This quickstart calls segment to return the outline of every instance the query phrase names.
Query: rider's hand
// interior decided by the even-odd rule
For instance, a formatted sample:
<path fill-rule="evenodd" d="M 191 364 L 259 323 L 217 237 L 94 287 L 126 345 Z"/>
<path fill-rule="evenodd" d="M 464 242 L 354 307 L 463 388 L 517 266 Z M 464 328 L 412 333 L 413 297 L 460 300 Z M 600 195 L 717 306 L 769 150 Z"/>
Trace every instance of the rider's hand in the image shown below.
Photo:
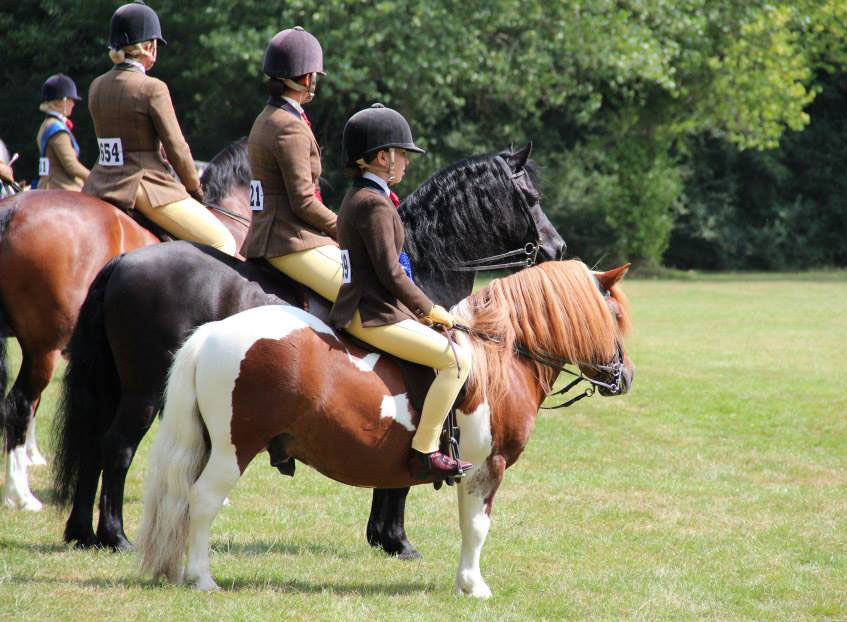
<path fill-rule="evenodd" d="M 0 161 L 0 181 L 13 182 L 14 180 L 14 174 L 11 166 L 7 165 Z"/>
<path fill-rule="evenodd" d="M 189 191 L 190 196 L 200 203 L 204 203 L 204 195 L 202 187 L 198 186 L 195 190 Z"/>
<path fill-rule="evenodd" d="M 434 305 L 428 314 L 427 314 L 420 319 L 425 324 L 430 325 L 437 324 L 441 324 L 449 328 L 453 327 L 455 323 L 454 317 L 440 305 Z"/>

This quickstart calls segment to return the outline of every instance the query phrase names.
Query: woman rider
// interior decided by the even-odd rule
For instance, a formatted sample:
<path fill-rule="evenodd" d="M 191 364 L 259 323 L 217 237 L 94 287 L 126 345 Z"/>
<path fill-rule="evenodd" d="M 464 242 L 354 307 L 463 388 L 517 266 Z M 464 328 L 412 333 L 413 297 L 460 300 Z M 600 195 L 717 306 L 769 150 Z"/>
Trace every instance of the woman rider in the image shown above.
<path fill-rule="evenodd" d="M 400 358 L 436 369 L 437 373 L 425 399 L 419 424 L 414 436 L 408 464 L 411 475 L 417 479 L 437 478 L 460 475 L 471 467 L 471 463 L 457 461 L 437 450 L 441 428 L 469 372 L 471 359 L 462 347 L 455 343 L 455 355 L 447 338 L 429 327 L 436 323 L 452 328 L 453 318 L 443 307 L 436 305 L 408 278 L 398 260 L 404 241 L 404 228 L 390 197 L 389 186 L 400 182 L 404 176 L 409 152 L 424 153 L 414 143 L 408 123 L 398 112 L 375 103 L 371 108 L 356 113 L 348 120 L 343 132 L 343 151 L 345 160 L 355 176 L 353 185 L 344 198 L 338 216 L 338 236 L 344 267 L 343 284 L 331 312 L 333 325 L 376 347 Z"/>
<path fill-rule="evenodd" d="M 134 207 L 150 220 L 177 238 L 205 243 L 231 255 L 237 251 L 233 236 L 202 204 L 202 191 L 191 153 L 178 124 L 168 89 L 164 82 L 146 75 L 157 59 L 158 42 L 165 44 L 158 17 L 152 9 L 142 3 L 131 3 L 118 7 L 111 20 L 109 38 L 110 57 L 115 67 L 94 80 L 89 91 L 89 110 L 93 120 L 101 155 L 82 190 L 127 210 Z M 171 176 L 161 152 L 162 147 L 182 184 Z"/>
<path fill-rule="evenodd" d="M 72 131 L 73 125 L 70 118 L 76 102 L 80 100 L 75 83 L 71 78 L 63 74 L 55 74 L 47 79 L 43 85 L 40 109 L 46 116 L 38 131 L 36 139 L 40 156 L 38 173 L 39 179 L 32 185 L 39 189 L 56 189 L 80 191 L 90 171 L 79 162 L 79 147 Z"/>
<path fill-rule="evenodd" d="M 316 38 L 299 26 L 276 33 L 265 51 L 263 70 L 270 78 L 268 85 L 270 96 L 265 107 L 255 120 L 248 138 L 248 154 L 251 170 L 251 202 L 253 218 L 241 252 L 246 257 L 263 257 L 277 269 L 331 301 L 335 301 L 341 282 L 340 254 L 336 242 L 336 215 L 322 203 L 318 183 L 321 172 L 320 151 L 302 106 L 313 99 L 318 74 L 324 74 L 322 49 Z"/>

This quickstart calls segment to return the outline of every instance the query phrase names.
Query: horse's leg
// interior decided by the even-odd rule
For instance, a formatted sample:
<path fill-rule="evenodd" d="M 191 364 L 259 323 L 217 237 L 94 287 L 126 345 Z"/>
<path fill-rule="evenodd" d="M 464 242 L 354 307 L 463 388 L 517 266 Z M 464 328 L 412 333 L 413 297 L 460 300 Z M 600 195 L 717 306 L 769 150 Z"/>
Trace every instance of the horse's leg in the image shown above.
<path fill-rule="evenodd" d="M 121 395 L 120 403 L 112 423 L 103 439 L 101 448 L 103 472 L 100 501 L 100 511 L 97 532 L 97 545 L 119 551 L 132 549 L 132 545 L 125 534 L 122 512 L 126 477 L 138 446 L 152 423 L 156 410 L 154 400 L 148 395 L 124 391 Z"/>
<path fill-rule="evenodd" d="M 405 502 L 410 488 L 398 488 L 396 489 L 374 489 L 371 510 L 366 532 L 368 542 L 373 546 L 379 546 L 387 553 L 402 559 L 416 559 L 422 556 L 411 544 L 407 538 L 404 527 Z"/>
<path fill-rule="evenodd" d="M 40 394 L 32 408 L 32 413 L 26 433 L 25 439 L 26 456 L 31 466 L 42 466 L 48 463 L 40 451 L 37 446 L 36 425 L 36 415 L 41 399 Z"/>
<path fill-rule="evenodd" d="M 26 455 L 25 438 L 27 429 L 39 396 L 50 381 L 59 350 L 31 354 L 22 343 L 21 347 L 23 355 L 20 370 L 12 389 L 7 397 L 7 419 L 5 424 L 7 460 L 5 484 L 3 494 L 3 503 L 9 507 L 17 507 L 38 512 L 43 506 L 32 494 L 29 487 L 27 472 L 29 461 Z"/>
<path fill-rule="evenodd" d="M 97 546 L 98 541 L 93 529 L 93 508 L 96 496 L 101 470 L 101 459 L 99 455 L 94 459 L 85 460 L 81 462 L 70 514 L 66 522 L 64 534 L 64 541 L 68 543 L 75 542 L 78 548 L 87 548 Z M 97 434 L 97 430 L 90 433 Z"/>
<path fill-rule="evenodd" d="M 486 460 L 468 477 L 457 486 L 458 501 L 462 539 L 460 558 L 456 576 L 456 593 L 487 599 L 492 593 L 481 574 L 479 562 L 482 548 L 490 526 L 490 515 L 494 495 L 502 480 L 505 469 L 505 459 L 500 456 L 491 456 Z"/>

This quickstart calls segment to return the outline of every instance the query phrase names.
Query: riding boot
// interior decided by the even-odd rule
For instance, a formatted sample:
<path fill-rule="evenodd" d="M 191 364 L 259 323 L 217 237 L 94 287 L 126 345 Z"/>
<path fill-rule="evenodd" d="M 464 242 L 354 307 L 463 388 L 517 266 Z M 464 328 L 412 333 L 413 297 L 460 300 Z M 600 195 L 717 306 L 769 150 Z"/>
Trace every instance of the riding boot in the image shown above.
<path fill-rule="evenodd" d="M 440 480 L 450 478 L 459 478 L 474 467 L 471 463 L 461 460 L 457 461 L 449 456 L 437 451 L 428 454 L 412 449 L 408 461 L 408 466 L 410 473 L 414 479 L 429 479 L 433 477 Z"/>

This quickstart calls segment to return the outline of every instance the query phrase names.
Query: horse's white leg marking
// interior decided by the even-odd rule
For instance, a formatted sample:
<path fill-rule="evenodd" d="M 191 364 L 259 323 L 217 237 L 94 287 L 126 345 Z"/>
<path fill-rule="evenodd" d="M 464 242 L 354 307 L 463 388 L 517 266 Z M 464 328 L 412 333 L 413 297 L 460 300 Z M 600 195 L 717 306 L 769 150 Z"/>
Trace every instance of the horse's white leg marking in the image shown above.
<path fill-rule="evenodd" d="M 19 508 L 31 511 L 38 511 L 42 510 L 42 505 L 34 496 L 30 490 L 28 482 L 27 469 L 29 462 L 26 456 L 25 446 L 21 445 L 11 450 L 6 457 L 6 464 L 5 483 L 3 491 L 3 505 L 12 508 Z"/>
<path fill-rule="evenodd" d="M 395 396 L 384 396 L 381 405 L 380 414 L 380 418 L 391 418 L 410 432 L 414 432 L 416 427 L 412 421 L 407 394 L 403 393 Z"/>
<path fill-rule="evenodd" d="M 486 459 L 491 453 L 492 444 L 490 420 L 490 410 L 487 403 L 482 403 L 470 416 L 459 412 L 457 416 L 460 428 L 460 455 L 475 464 L 474 469 L 457 487 L 458 502 L 462 542 L 459 564 L 456 576 L 456 593 L 487 599 L 492 593 L 481 574 L 479 563 L 482 548 L 490 526 L 490 518 L 485 509 L 485 501 L 492 489 L 492 475 L 489 471 Z"/>
<path fill-rule="evenodd" d="M 26 456 L 31 466 L 42 466 L 47 464 L 47 461 L 37 447 L 36 430 L 35 423 L 36 419 L 33 413 L 30 417 L 30 419 L 26 434 L 25 446 L 26 448 Z"/>

